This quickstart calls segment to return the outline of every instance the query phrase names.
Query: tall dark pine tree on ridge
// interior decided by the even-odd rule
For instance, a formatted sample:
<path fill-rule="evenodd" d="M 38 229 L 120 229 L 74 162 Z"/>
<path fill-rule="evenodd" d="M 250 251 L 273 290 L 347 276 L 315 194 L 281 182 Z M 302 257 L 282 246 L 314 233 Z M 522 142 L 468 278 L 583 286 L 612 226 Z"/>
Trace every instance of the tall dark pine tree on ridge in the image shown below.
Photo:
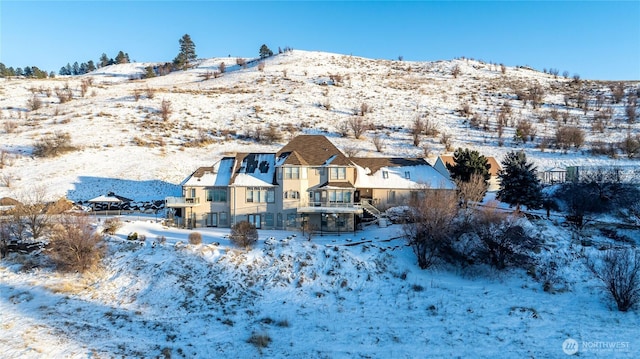
<path fill-rule="evenodd" d="M 180 52 L 173 61 L 176 68 L 186 70 L 192 62 L 196 60 L 197 56 L 195 50 L 195 44 L 187 33 L 179 40 L 180 48 Z"/>
<path fill-rule="evenodd" d="M 540 181 L 537 176 L 537 169 L 532 163 L 528 162 L 524 151 L 511 151 L 506 156 L 502 163 L 503 170 L 499 172 L 498 176 L 501 182 L 500 187 L 496 195 L 497 199 L 510 205 L 516 207 L 516 211 L 519 212 L 521 206 L 525 206 L 529 209 L 536 209 L 541 208 L 543 199 Z"/>

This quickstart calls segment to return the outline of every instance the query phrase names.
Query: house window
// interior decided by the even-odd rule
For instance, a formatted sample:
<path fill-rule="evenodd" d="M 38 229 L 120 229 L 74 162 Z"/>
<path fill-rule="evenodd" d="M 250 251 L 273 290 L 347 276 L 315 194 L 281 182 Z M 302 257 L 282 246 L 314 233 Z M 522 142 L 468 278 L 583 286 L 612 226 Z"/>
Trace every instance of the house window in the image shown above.
<path fill-rule="evenodd" d="M 296 214 L 287 214 L 287 226 L 292 227 L 296 226 Z"/>
<path fill-rule="evenodd" d="M 212 189 L 206 190 L 206 200 L 209 202 L 227 202 L 227 189 L 225 188 L 216 188 Z"/>
<path fill-rule="evenodd" d="M 388 203 L 395 203 L 396 199 L 396 192 L 391 190 L 391 191 L 388 192 Z"/>
<path fill-rule="evenodd" d="M 195 198 L 196 196 L 196 190 L 195 188 L 191 188 L 189 192 L 190 194 L 190 196 L 188 197 Z"/>
<path fill-rule="evenodd" d="M 410 171 L 405 171 L 404 174 L 406 179 L 410 179 Z"/>
<path fill-rule="evenodd" d="M 265 216 L 265 226 L 268 227 L 273 227 L 274 225 L 274 217 L 273 213 L 266 213 Z"/>
<path fill-rule="evenodd" d="M 248 218 L 248 222 L 252 224 L 258 229 L 262 228 L 261 227 L 261 215 L 259 214 L 249 214 L 247 218 Z"/>
<path fill-rule="evenodd" d="M 344 216 L 341 214 L 337 214 L 336 221 L 336 226 L 339 228 L 344 228 L 346 224 L 346 222 Z"/>
<path fill-rule="evenodd" d="M 273 188 L 251 187 L 247 187 L 246 192 L 246 203 L 275 203 L 275 191 Z"/>
<path fill-rule="evenodd" d="M 284 199 L 299 199 L 300 197 L 300 195 L 298 191 L 289 190 L 284 192 Z"/>
<path fill-rule="evenodd" d="M 328 199 L 330 203 L 351 203 L 351 191 L 341 190 L 329 190 L 328 192 L 327 190 Z"/>
<path fill-rule="evenodd" d="M 300 177 L 300 172 L 299 174 L 300 168 L 298 167 L 285 167 L 283 168 L 284 174 L 284 179 L 299 179 Z"/>
<path fill-rule="evenodd" d="M 227 212 L 219 212 L 218 219 L 220 227 L 221 226 L 227 226 L 228 224 L 228 216 Z"/>
<path fill-rule="evenodd" d="M 383 178 L 386 179 L 389 177 L 388 171 L 383 171 L 382 174 Z"/>
<path fill-rule="evenodd" d="M 330 170 L 330 179 L 333 180 L 342 180 L 346 179 L 346 167 L 331 167 Z"/>

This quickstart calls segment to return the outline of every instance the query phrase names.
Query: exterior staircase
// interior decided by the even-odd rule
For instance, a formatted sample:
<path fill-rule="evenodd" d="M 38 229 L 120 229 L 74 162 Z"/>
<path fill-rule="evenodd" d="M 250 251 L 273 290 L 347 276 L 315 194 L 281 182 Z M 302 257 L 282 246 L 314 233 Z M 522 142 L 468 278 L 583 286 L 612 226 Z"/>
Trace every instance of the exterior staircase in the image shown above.
<path fill-rule="evenodd" d="M 367 222 L 368 225 L 377 223 L 382 226 L 383 223 L 386 226 L 388 222 L 387 222 L 385 214 L 383 213 L 370 203 L 371 202 L 366 201 L 362 201 L 361 204 L 362 209 L 366 212 L 371 215 L 375 218 L 373 221 Z"/>

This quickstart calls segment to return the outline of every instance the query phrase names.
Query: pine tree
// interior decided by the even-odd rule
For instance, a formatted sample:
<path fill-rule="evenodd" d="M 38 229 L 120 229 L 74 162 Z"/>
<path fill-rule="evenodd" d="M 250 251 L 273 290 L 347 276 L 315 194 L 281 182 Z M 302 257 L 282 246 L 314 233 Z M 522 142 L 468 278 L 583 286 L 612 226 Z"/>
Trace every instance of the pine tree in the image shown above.
<path fill-rule="evenodd" d="M 123 51 L 119 51 L 115 59 L 115 60 L 117 64 L 121 64 L 128 63 L 128 58 Z"/>
<path fill-rule="evenodd" d="M 540 181 L 537 176 L 537 169 L 533 164 L 528 162 L 524 151 L 510 151 L 502 162 L 503 170 L 498 174 L 501 184 L 496 196 L 498 200 L 507 203 L 511 206 L 515 205 L 516 211 L 520 211 L 520 206 L 525 206 L 530 209 L 536 209 L 541 208 L 543 199 Z"/>
<path fill-rule="evenodd" d="M 99 60 L 99 67 L 104 67 L 109 65 L 109 59 L 105 52 L 104 54 L 103 52 Z"/>
<path fill-rule="evenodd" d="M 269 57 L 273 55 L 273 52 L 268 48 L 266 44 L 264 44 L 260 47 L 259 52 L 260 58 L 264 58 Z"/>
<path fill-rule="evenodd" d="M 195 44 L 187 33 L 179 40 L 180 47 L 180 51 L 174 60 L 174 65 L 178 68 L 186 70 L 189 66 L 189 64 L 197 59 L 197 56 L 195 50 Z"/>
<path fill-rule="evenodd" d="M 485 181 L 489 181 L 490 175 L 489 170 L 491 166 L 488 162 L 487 158 L 482 155 L 477 151 L 471 151 L 467 148 L 463 149 L 459 147 L 454 153 L 454 165 L 448 164 L 447 162 L 446 166 L 453 180 L 458 180 L 466 182 L 469 182 L 473 174 L 479 174 L 484 177 Z"/>
<path fill-rule="evenodd" d="M 90 59 L 87 63 L 87 70 L 88 72 L 92 72 L 96 70 L 96 67 L 93 61 L 91 60 Z"/>

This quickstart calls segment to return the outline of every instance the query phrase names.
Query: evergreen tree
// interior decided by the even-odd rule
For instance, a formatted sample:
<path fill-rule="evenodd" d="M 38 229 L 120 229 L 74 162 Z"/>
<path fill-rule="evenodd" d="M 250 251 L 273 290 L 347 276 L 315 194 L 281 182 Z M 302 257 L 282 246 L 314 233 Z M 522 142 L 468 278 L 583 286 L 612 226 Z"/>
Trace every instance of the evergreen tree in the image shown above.
<path fill-rule="evenodd" d="M 489 170 L 491 166 L 486 158 L 477 151 L 471 151 L 467 148 L 463 149 L 459 147 L 454 153 L 454 165 L 448 164 L 447 162 L 446 166 L 453 180 L 458 180 L 466 182 L 469 182 L 473 174 L 478 174 L 482 175 L 485 181 L 489 181 L 490 175 Z"/>
<path fill-rule="evenodd" d="M 109 60 L 108 56 L 104 53 L 103 53 L 100 58 L 99 61 L 99 67 L 104 67 L 109 65 Z"/>
<path fill-rule="evenodd" d="M 23 71 L 22 68 L 18 67 L 15 70 L 15 75 L 17 76 L 21 76 L 23 75 Z"/>
<path fill-rule="evenodd" d="M 66 66 L 62 66 L 59 71 L 59 75 L 63 76 L 70 75 L 67 73 L 67 69 Z"/>
<path fill-rule="evenodd" d="M 174 60 L 174 65 L 178 68 L 184 69 L 186 70 L 189 66 L 189 64 L 197 59 L 197 56 L 195 50 L 195 44 L 187 33 L 179 41 L 180 47 L 180 51 Z"/>
<path fill-rule="evenodd" d="M 264 44 L 260 47 L 259 52 L 260 58 L 264 58 L 269 57 L 273 55 L 273 52 L 268 48 L 266 44 Z"/>
<path fill-rule="evenodd" d="M 33 77 L 33 74 L 32 70 L 30 66 L 26 66 L 23 71 L 23 75 L 28 78 L 31 77 Z"/>
<path fill-rule="evenodd" d="M 87 63 L 87 72 L 92 72 L 96 70 L 96 67 L 93 61 L 91 60 L 90 59 Z"/>
<path fill-rule="evenodd" d="M 70 64 L 68 63 L 67 62 L 66 69 L 66 73 L 67 75 L 71 75 L 73 74 L 72 72 L 72 68 Z"/>
<path fill-rule="evenodd" d="M 528 162 L 524 151 L 510 151 L 502 162 L 503 169 L 498 175 L 501 182 L 500 187 L 497 193 L 497 199 L 512 206 L 516 205 L 516 211 L 519 211 L 521 206 L 525 206 L 530 209 L 536 209 L 541 208 L 543 199 L 540 181 L 537 176 L 537 169 L 533 164 Z"/>
<path fill-rule="evenodd" d="M 120 64 L 129 63 L 128 56 L 123 51 L 119 51 L 115 59 L 116 64 Z"/>
<path fill-rule="evenodd" d="M 152 78 L 156 76 L 153 66 L 146 66 L 145 69 L 145 73 L 144 78 Z"/>
<path fill-rule="evenodd" d="M 80 75 L 80 67 L 77 61 L 75 62 L 74 63 L 72 69 L 72 74 L 75 75 Z"/>
<path fill-rule="evenodd" d="M 79 68 L 80 74 L 86 74 L 88 72 L 87 69 L 87 64 L 85 63 L 81 63 L 80 66 L 80 70 Z"/>
<path fill-rule="evenodd" d="M 6 77 L 7 75 L 7 70 L 6 66 L 2 63 L 0 61 L 0 77 Z"/>

